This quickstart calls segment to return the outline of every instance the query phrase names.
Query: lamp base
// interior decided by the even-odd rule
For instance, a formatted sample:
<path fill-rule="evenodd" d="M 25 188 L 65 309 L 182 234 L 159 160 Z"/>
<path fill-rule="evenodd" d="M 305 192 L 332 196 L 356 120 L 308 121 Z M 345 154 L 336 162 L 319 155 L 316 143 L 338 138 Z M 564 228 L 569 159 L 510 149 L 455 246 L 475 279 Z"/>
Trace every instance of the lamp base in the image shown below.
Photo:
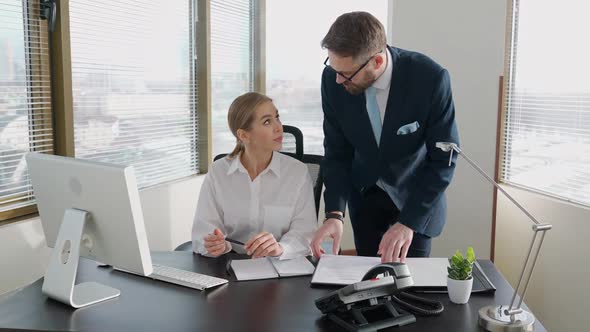
<path fill-rule="evenodd" d="M 534 315 L 524 310 L 520 313 L 512 316 L 504 313 L 509 307 L 505 305 L 496 305 L 494 306 L 488 306 L 484 307 L 479 310 L 479 325 L 487 331 L 496 332 L 514 332 L 533 331 L 533 325 L 535 321 Z"/>

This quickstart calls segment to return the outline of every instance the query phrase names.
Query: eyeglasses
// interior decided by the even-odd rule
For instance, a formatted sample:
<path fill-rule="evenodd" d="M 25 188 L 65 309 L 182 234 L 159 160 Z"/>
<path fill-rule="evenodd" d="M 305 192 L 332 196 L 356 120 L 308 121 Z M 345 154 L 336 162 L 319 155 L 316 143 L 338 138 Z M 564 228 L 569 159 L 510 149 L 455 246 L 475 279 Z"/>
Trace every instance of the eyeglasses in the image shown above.
<path fill-rule="evenodd" d="M 347 76 L 340 72 L 335 70 L 335 69 L 328 64 L 329 58 L 328 56 L 324 61 L 324 65 L 334 71 L 338 75 L 347 80 L 351 82 L 354 77 L 354 76 L 358 74 L 372 59 L 383 51 L 379 51 L 372 56 L 357 69 L 351 76 Z"/>

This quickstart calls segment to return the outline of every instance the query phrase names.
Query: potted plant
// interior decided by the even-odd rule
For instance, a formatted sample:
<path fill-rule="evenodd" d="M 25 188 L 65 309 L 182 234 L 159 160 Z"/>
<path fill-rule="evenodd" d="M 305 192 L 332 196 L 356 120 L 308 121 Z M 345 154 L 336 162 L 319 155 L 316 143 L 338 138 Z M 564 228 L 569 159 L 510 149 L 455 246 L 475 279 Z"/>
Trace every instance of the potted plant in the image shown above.
<path fill-rule="evenodd" d="M 450 258 L 450 265 L 448 268 L 448 275 L 447 282 L 448 292 L 451 302 L 458 304 L 464 304 L 468 302 L 471 292 L 473 283 L 472 270 L 475 259 L 475 255 L 472 247 L 469 247 L 465 258 L 459 250 Z"/>

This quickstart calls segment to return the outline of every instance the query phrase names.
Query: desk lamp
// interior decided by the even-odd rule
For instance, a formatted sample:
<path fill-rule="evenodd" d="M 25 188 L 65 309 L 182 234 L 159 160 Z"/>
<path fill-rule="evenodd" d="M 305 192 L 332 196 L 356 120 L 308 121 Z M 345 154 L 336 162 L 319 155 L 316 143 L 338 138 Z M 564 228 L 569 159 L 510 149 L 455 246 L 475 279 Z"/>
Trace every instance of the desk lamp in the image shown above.
<path fill-rule="evenodd" d="M 448 142 L 437 142 L 435 146 L 445 152 L 450 152 L 449 167 L 451 163 L 454 152 L 460 155 L 475 169 L 501 192 L 529 218 L 533 223 L 532 229 L 534 233 L 518 282 L 513 294 L 509 305 L 493 305 L 484 307 L 479 310 L 479 325 L 488 331 L 495 332 L 509 332 L 532 331 L 535 318 L 533 314 L 521 308 L 539 253 L 546 232 L 552 228 L 552 224 L 541 223 L 537 220 L 520 204 L 478 166 L 460 149 L 456 143 Z M 518 291 L 521 287 L 523 279 L 525 281 L 518 305 L 516 305 Z M 534 246 L 537 241 L 538 245 Z"/>

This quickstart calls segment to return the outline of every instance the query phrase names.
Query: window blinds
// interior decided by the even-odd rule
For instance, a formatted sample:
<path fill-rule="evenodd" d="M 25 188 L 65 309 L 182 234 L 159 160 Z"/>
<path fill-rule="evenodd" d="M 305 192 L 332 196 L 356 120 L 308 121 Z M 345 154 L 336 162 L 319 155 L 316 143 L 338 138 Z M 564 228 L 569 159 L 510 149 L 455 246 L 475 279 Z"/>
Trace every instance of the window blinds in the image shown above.
<path fill-rule="evenodd" d="M 256 16 L 254 6 L 255 0 L 211 0 L 211 75 L 213 156 L 222 153 L 228 153 L 233 150 L 236 140 L 229 130 L 227 119 L 227 112 L 232 101 L 240 95 L 253 90 L 254 86 L 254 46 L 253 42 Z"/>
<path fill-rule="evenodd" d="M 35 203 L 31 183 L 27 171 L 24 155 L 30 151 L 53 153 L 53 135 L 51 105 L 51 88 L 47 21 L 40 18 L 40 1 L 30 1 L 0 0 L 0 216 L 5 219 L 19 215 L 13 211 L 8 217 L 4 218 L 5 214 L 13 210 L 30 206 Z"/>
<path fill-rule="evenodd" d="M 196 40 L 196 2 L 189 0 L 177 0 L 162 2 L 143 0 L 126 1 L 108 0 L 97 2 L 82 0 L 70 0 L 71 59 L 74 114 L 75 156 L 79 158 L 135 166 L 138 184 L 142 188 L 196 174 L 198 170 L 199 157 L 197 149 Z"/>
<path fill-rule="evenodd" d="M 588 79 L 590 75 L 590 49 L 585 42 L 585 32 L 590 30 L 590 22 L 585 16 L 590 8 L 588 2 L 571 0 L 560 2 L 557 7 L 555 1 L 541 0 L 514 0 L 512 10 L 512 26 L 511 41 L 507 56 L 508 62 L 508 78 L 505 94 L 504 151 L 501 181 L 574 202 L 590 206 L 590 83 Z"/>

